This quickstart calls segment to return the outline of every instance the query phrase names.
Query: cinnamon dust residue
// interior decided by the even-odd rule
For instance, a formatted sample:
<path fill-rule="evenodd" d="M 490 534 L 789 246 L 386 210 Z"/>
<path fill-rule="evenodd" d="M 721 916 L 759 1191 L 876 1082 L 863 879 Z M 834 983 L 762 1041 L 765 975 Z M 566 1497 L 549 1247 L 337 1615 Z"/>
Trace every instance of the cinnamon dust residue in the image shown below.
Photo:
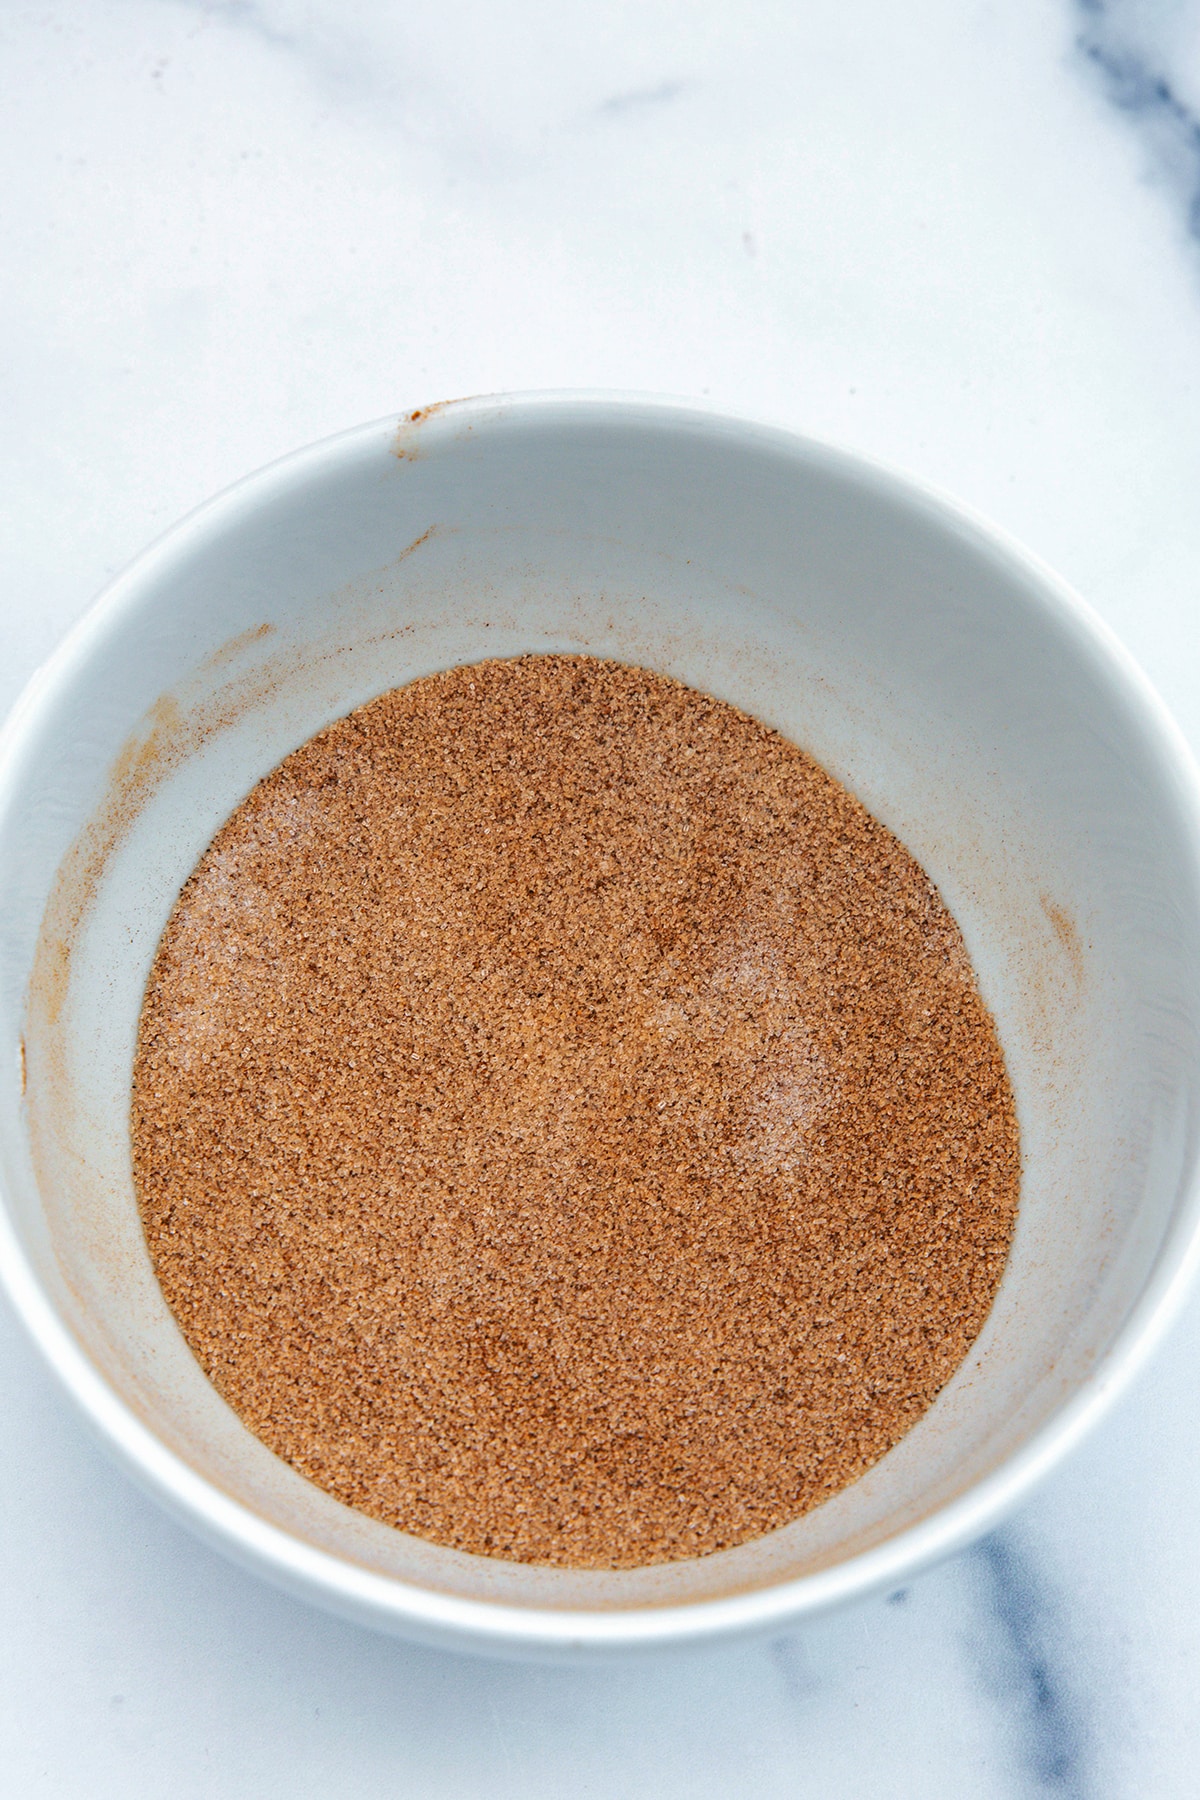
<path fill-rule="evenodd" d="M 730 706 L 654 673 L 582 656 L 530 656 L 455 669 L 382 696 L 314 737 L 257 786 L 220 832 L 183 890 L 158 950 L 141 1017 L 132 1106 L 134 1169 L 147 1242 L 163 1292 L 202 1368 L 251 1430 L 294 1468 L 345 1503 L 439 1544 L 516 1561 L 617 1568 L 714 1552 L 786 1524 L 858 1478 L 922 1417 L 984 1324 L 1006 1261 L 1020 1187 L 1017 1125 L 1002 1053 L 955 922 L 917 862 L 852 796 L 793 744 Z"/>

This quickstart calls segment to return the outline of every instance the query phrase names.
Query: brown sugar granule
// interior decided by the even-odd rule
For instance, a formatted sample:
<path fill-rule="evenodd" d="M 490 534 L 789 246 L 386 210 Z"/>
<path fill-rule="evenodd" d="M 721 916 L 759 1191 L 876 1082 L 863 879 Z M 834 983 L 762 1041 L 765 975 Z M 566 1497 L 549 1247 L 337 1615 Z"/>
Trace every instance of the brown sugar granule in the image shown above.
<path fill-rule="evenodd" d="M 784 1525 L 858 1478 L 917 1421 L 955 1370 L 985 1321 L 1005 1263 L 1019 1194 L 1018 1132 L 1002 1053 L 955 923 L 922 869 L 887 830 L 800 749 L 732 707 L 645 669 L 551 654 L 461 667 L 384 695 L 314 737 L 257 786 L 214 840 L 180 897 L 158 950 L 141 1018 L 132 1109 L 134 1168 L 147 1241 L 164 1294 L 202 1368 L 253 1432 L 298 1471 L 347 1504 L 436 1543 L 519 1561 L 615 1568 L 712 1552 Z"/>

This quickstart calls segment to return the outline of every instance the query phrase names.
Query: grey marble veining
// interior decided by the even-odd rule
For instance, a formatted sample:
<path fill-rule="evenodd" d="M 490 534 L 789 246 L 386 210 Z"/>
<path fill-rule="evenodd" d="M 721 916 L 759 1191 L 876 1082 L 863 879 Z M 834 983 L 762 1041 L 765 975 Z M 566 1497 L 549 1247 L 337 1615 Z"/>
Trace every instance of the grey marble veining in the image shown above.
<path fill-rule="evenodd" d="M 1128 116 L 1146 146 L 1152 171 L 1169 184 L 1182 200 L 1188 233 L 1200 242 L 1200 37 L 1196 9 L 1188 0 L 1074 0 L 1079 18 L 1077 49 L 1112 105 Z"/>
<path fill-rule="evenodd" d="M 652 87 L 635 89 L 613 95 L 601 102 L 596 109 L 600 114 L 613 117 L 648 107 L 658 107 L 672 102 L 686 92 L 687 84 L 680 81 L 665 80 Z"/>
<path fill-rule="evenodd" d="M 1004 1709 L 1020 1778 L 1035 1792 L 1059 1793 L 1070 1800 L 1091 1800 L 1102 1791 L 1094 1782 L 1095 1767 L 1089 1728 L 1090 1713 L 1104 1704 L 1104 1695 L 1094 1682 L 1085 1679 L 1061 1630 L 1062 1601 L 1049 1590 L 1038 1557 L 1026 1544 L 1019 1525 L 991 1533 L 968 1554 L 978 1582 L 986 1633 L 983 1645 L 985 1680 Z"/>
<path fill-rule="evenodd" d="M 306 55 L 312 45 L 312 32 L 287 29 L 276 20 L 284 15 L 282 9 L 254 0 L 174 0 L 196 11 L 205 22 L 216 20 L 247 31 L 272 47 Z"/>

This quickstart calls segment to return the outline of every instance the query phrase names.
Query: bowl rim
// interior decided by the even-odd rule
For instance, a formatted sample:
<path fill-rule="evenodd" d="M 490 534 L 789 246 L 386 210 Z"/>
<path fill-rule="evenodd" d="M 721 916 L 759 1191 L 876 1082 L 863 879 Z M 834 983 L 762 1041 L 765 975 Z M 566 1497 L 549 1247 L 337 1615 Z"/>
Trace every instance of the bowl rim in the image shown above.
<path fill-rule="evenodd" d="M 778 1629 L 906 1580 L 992 1529 L 1073 1449 L 1131 1382 L 1175 1319 L 1200 1264 L 1200 1188 L 1194 1163 L 1181 1182 L 1176 1206 L 1140 1295 L 1093 1369 L 1056 1411 L 997 1468 L 922 1519 L 872 1547 L 810 1573 L 711 1599 L 614 1609 L 530 1607 L 457 1596 L 381 1573 L 305 1542 L 216 1486 L 165 1445 L 109 1385 L 60 1316 L 20 1244 L 3 1193 L 0 1197 L 0 1283 L 55 1377 L 108 1451 L 142 1487 L 204 1539 L 275 1584 L 361 1623 L 445 1647 L 485 1654 L 573 1657 L 677 1646 Z M 131 611 L 193 547 L 277 494 L 411 432 L 450 433 L 510 417 L 659 431 L 688 426 L 748 449 L 769 449 L 914 511 L 999 565 L 1053 620 L 1122 700 L 1173 797 L 1193 862 L 1200 868 L 1200 771 L 1183 734 L 1132 655 L 1089 605 L 1037 556 L 967 504 L 877 458 L 704 402 L 650 394 L 570 389 L 487 395 L 435 403 L 353 427 L 275 459 L 207 500 L 161 534 L 106 586 L 30 680 L 0 730 L 0 816 L 18 799 L 25 748 L 62 687 L 87 660 L 114 620 Z"/>

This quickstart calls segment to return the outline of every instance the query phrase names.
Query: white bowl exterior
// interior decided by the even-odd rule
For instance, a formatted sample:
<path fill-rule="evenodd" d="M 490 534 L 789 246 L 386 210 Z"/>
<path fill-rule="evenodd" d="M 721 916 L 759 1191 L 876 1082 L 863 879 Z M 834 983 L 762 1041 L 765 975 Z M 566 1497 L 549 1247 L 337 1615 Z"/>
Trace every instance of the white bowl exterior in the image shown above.
<path fill-rule="evenodd" d="M 1186 751 L 1143 682 L 1096 621 L 1041 568 L 954 507 L 864 463 L 786 434 L 657 403 L 535 397 L 454 404 L 413 422 L 365 427 L 252 477 L 170 533 L 113 586 L 40 677 L 10 722 L 0 762 L 0 1165 L 5 1203 L 0 1252 L 12 1294 L 67 1386 L 133 1472 L 212 1540 L 277 1581 L 372 1624 L 460 1647 L 531 1654 L 588 1653 L 778 1624 L 905 1574 L 987 1526 L 1081 1431 L 1160 1330 L 1196 1259 L 1197 1022 L 1200 1018 L 1200 867 L 1196 776 Z M 132 1193 L 128 1135 L 129 1076 L 141 998 L 157 939 L 181 886 L 216 829 L 259 777 L 316 730 L 373 695 L 435 669 L 490 656 L 554 648 L 648 664 L 738 704 L 806 747 L 896 832 L 934 878 L 962 927 L 1002 1037 L 1017 1097 L 1025 1165 L 1019 1230 L 995 1308 L 966 1363 L 919 1425 L 862 1481 L 804 1519 L 759 1541 L 706 1559 L 620 1573 L 525 1568 L 436 1548 L 349 1511 L 294 1473 L 240 1426 L 193 1361 L 153 1279 Z"/>

